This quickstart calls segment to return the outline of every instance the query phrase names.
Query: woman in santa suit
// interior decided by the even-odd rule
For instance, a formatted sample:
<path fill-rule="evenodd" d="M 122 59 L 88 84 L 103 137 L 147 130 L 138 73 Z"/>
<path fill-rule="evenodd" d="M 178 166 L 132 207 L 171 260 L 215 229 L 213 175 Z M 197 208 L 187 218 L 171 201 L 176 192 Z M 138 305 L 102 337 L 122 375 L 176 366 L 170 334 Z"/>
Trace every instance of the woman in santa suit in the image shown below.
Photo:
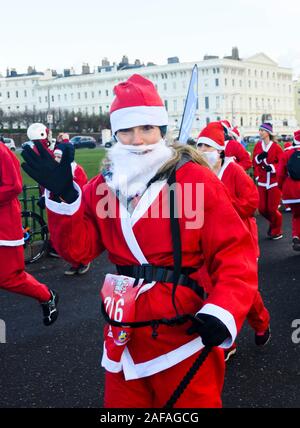
<path fill-rule="evenodd" d="M 288 164 L 291 157 L 295 152 L 300 152 L 300 130 L 294 132 L 294 141 L 292 145 L 285 150 L 280 160 L 277 172 L 279 188 L 282 190 L 282 202 L 290 207 L 292 212 L 292 248 L 296 251 L 300 251 L 300 176 L 297 180 L 297 177 L 292 177 L 288 170 Z M 298 159 L 299 165 L 300 163 L 300 159 Z"/>
<path fill-rule="evenodd" d="M 278 186 L 277 173 L 278 164 L 282 155 L 283 151 L 274 139 L 273 128 L 271 123 L 264 123 L 259 127 L 259 132 L 261 139 L 254 147 L 253 156 L 254 176 L 257 183 L 259 194 L 259 211 L 262 216 L 266 218 L 269 222 L 268 237 L 273 240 L 277 240 L 282 238 L 282 215 L 278 209 L 281 198 L 281 192 Z"/>
<path fill-rule="evenodd" d="M 22 181 L 19 162 L 16 157 L 4 144 L 0 143 L 0 288 L 12 292 L 24 295 L 35 299 L 41 303 L 43 312 L 44 324 L 48 326 L 54 322 L 57 318 L 58 313 L 57 309 L 58 295 L 55 291 L 50 289 L 45 285 L 39 282 L 33 277 L 25 272 L 24 257 L 24 237 L 22 228 L 20 203 L 18 197 L 22 190 Z"/>
<path fill-rule="evenodd" d="M 73 181 L 71 166 L 68 162 L 68 150 L 64 151 L 61 163 L 57 164 L 39 144 L 40 157 L 27 147 L 22 154 L 26 162 L 23 167 L 30 175 L 47 188 L 46 201 L 50 231 L 56 247 L 61 256 L 73 263 L 88 263 L 106 249 L 110 259 L 117 267 L 118 274 L 111 273 L 106 276 L 102 290 L 102 296 L 109 325 L 105 328 L 102 364 L 106 370 L 104 406 L 109 407 L 163 407 L 203 349 L 203 345 L 212 347 L 212 351 L 176 403 L 175 407 L 220 407 L 224 373 L 224 347 L 230 348 L 251 306 L 257 290 L 256 256 L 250 234 L 234 209 L 225 188 L 196 151 L 188 147 L 175 149 L 168 146 L 165 139 L 168 121 L 167 111 L 152 82 L 139 75 L 133 75 L 128 80 L 117 85 L 110 115 L 112 130 L 118 141 L 111 149 L 105 171 L 89 181 L 82 191 Z M 203 288 L 189 276 L 205 263 L 212 282 L 211 294 L 206 298 Z M 169 186 L 175 184 L 179 217 L 175 218 Z M 137 328 L 125 328 L 121 322 L 147 323 Z M 182 317 L 192 313 L 192 320 L 182 323 Z M 179 273 L 178 285 L 173 284 L 178 269 Z M 157 321 L 167 319 L 168 323 Z"/>
<path fill-rule="evenodd" d="M 213 122 L 203 129 L 198 138 L 197 147 L 201 154 L 206 158 L 214 172 L 224 184 L 230 195 L 232 203 L 237 212 L 249 231 L 253 240 L 254 250 L 258 259 L 259 255 L 258 234 L 256 221 L 254 215 L 259 203 L 259 197 L 257 189 L 253 181 L 241 167 L 231 158 L 225 157 L 225 144 L 221 126 L 218 122 Z M 269 327 L 270 317 L 268 310 L 265 307 L 261 295 L 257 292 L 254 302 L 247 316 L 247 320 L 255 332 L 255 343 L 260 346 L 266 344 L 270 337 L 270 331 Z M 237 351 L 235 345 L 226 353 L 226 360 Z"/>

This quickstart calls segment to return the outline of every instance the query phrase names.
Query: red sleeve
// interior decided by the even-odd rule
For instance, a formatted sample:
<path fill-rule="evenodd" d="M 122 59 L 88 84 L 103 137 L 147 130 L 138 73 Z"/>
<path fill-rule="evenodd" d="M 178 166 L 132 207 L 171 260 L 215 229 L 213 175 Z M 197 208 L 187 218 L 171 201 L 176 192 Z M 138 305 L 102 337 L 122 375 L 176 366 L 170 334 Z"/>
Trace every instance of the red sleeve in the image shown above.
<path fill-rule="evenodd" d="M 261 153 L 261 151 L 259 147 L 258 143 L 257 143 L 254 148 L 253 153 L 253 158 L 252 163 L 253 161 L 254 175 L 255 179 L 257 179 L 259 177 L 260 173 L 260 168 L 258 163 L 256 159 L 257 155 Z"/>
<path fill-rule="evenodd" d="M 233 204 L 239 215 L 243 219 L 253 216 L 255 212 L 259 205 L 259 196 L 257 188 L 253 181 L 242 168 L 235 168 L 235 173 L 234 177 L 235 183 L 235 194 L 231 195 Z M 236 164 L 235 167 L 239 167 Z"/>
<path fill-rule="evenodd" d="M 6 204 L 17 197 L 21 193 L 22 189 L 22 179 L 20 169 L 20 165 L 18 160 L 14 154 L 6 147 L 1 143 L 0 154 L 0 205 Z"/>
<path fill-rule="evenodd" d="M 79 186 L 82 189 L 85 184 L 87 184 L 88 180 L 88 178 L 82 166 L 77 164 L 74 175 L 74 180 Z"/>
<path fill-rule="evenodd" d="M 47 207 L 49 228 L 54 247 L 61 256 L 67 261 L 73 264 L 87 264 L 101 254 L 105 249 L 103 245 L 99 228 L 95 219 L 95 210 L 93 196 L 97 194 L 93 185 L 94 179 L 84 187 L 82 194 L 82 199 L 74 202 L 74 204 L 78 204 L 78 209 L 72 214 L 64 215 L 49 209 L 48 204 Z M 68 204 L 56 204 L 63 207 Z"/>
<path fill-rule="evenodd" d="M 225 191 L 223 183 L 211 183 L 211 186 L 205 186 L 205 212 L 204 223 L 202 231 L 202 247 L 205 261 L 212 283 L 212 290 L 200 311 L 217 315 L 220 307 L 229 312 L 234 318 L 237 330 L 239 331 L 245 318 L 251 307 L 258 285 L 256 256 L 257 251 L 254 245 L 250 234 L 243 222 L 235 210 L 229 197 Z"/>

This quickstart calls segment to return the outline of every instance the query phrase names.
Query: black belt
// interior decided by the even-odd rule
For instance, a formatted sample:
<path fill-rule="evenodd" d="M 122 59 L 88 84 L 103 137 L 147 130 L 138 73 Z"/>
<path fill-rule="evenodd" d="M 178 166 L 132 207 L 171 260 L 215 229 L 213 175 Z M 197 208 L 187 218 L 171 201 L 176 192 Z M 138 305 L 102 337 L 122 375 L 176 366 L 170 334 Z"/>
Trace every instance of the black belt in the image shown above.
<path fill-rule="evenodd" d="M 171 267 L 165 267 L 155 266 L 148 264 L 144 264 L 142 265 L 136 265 L 124 266 L 116 265 L 117 270 L 118 274 L 131 277 L 137 280 L 143 279 L 146 283 L 155 281 L 156 282 L 162 282 L 173 283 L 174 273 Z M 191 279 L 188 275 L 196 271 L 196 269 L 192 268 L 181 268 L 181 274 L 178 281 L 178 285 L 184 286 L 189 288 L 193 290 L 200 298 L 204 299 L 206 298 L 206 294 L 204 290 L 195 280 Z"/>

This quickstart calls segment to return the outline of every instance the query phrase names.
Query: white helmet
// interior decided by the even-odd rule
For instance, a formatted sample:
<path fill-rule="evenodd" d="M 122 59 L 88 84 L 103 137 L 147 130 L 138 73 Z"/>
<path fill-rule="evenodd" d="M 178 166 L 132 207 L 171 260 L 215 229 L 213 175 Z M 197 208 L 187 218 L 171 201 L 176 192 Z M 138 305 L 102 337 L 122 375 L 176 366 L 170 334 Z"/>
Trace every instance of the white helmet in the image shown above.
<path fill-rule="evenodd" d="M 41 123 L 32 123 L 34 124 L 30 125 L 27 131 L 27 135 L 30 140 L 32 141 L 39 140 L 43 140 L 48 139 L 48 137 L 49 131 L 47 127 Z"/>

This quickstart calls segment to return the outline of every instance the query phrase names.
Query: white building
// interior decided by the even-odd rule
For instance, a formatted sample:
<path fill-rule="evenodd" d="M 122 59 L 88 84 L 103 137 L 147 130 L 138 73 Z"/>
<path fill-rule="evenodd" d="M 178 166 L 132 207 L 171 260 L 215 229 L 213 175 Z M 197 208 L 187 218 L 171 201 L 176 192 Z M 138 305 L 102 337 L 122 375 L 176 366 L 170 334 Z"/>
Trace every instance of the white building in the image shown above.
<path fill-rule="evenodd" d="M 240 128 L 245 135 L 257 134 L 260 123 L 266 118 L 272 121 L 276 132 L 286 134 L 291 133 L 296 126 L 292 69 L 281 67 L 263 53 L 242 60 L 238 59 L 238 50 L 234 48 L 232 56 L 223 58 L 209 57 L 197 63 L 199 70 L 199 105 L 193 127 L 194 136 L 211 120 L 227 119 Z M 113 97 L 113 89 L 116 84 L 125 80 L 134 73 L 140 73 L 154 82 L 169 112 L 171 129 L 179 128 L 192 70 L 195 63 L 185 63 L 173 62 L 165 65 L 132 68 L 118 71 L 116 66 L 106 68 L 102 67 L 96 72 L 64 77 L 55 77 L 49 72 L 43 75 L 30 75 L 0 78 L 0 108 L 7 112 L 30 110 L 66 110 L 88 114 L 108 113 Z"/>

